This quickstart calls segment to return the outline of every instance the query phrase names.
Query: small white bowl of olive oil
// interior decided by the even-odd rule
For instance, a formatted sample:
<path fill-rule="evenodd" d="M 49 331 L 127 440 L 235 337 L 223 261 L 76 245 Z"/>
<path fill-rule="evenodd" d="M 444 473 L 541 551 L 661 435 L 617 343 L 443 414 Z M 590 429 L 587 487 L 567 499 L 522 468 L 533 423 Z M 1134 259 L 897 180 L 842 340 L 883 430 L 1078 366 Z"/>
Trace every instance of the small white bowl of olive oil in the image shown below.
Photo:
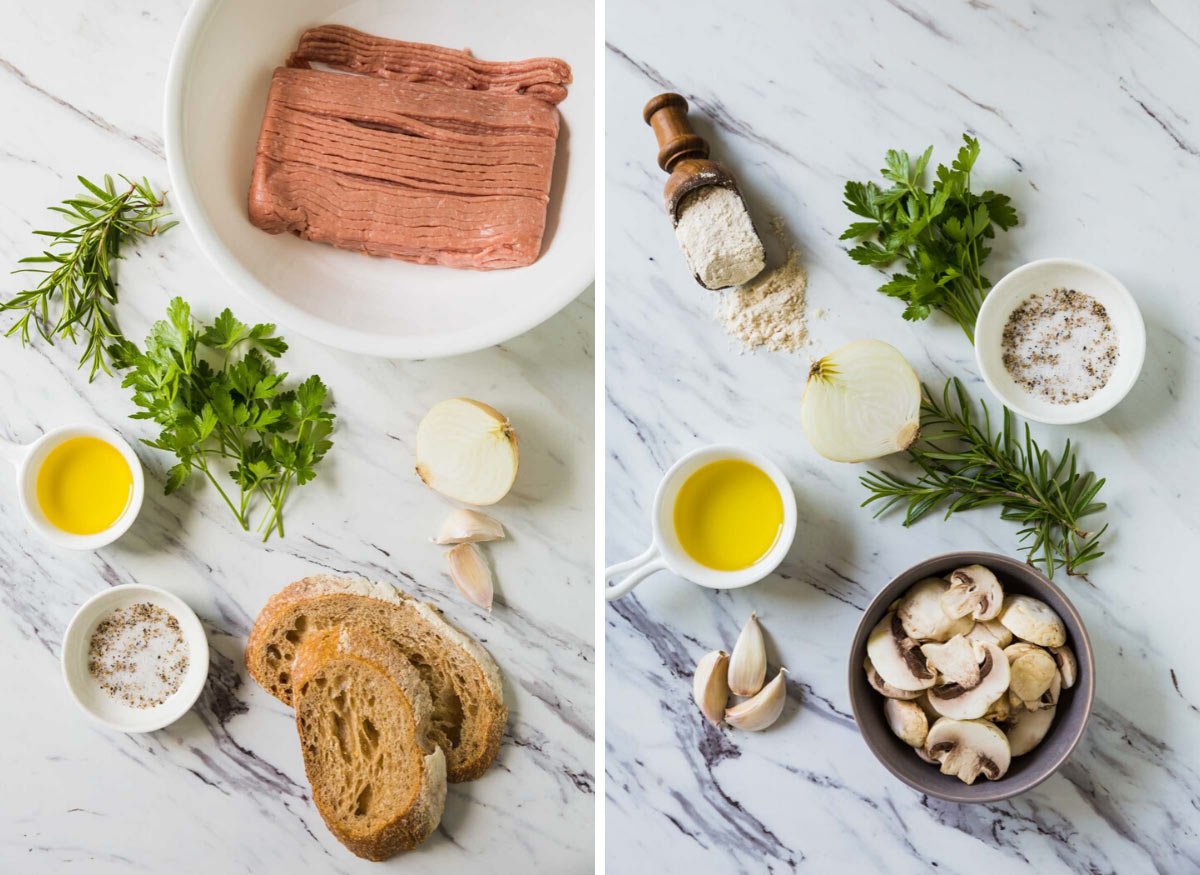
<path fill-rule="evenodd" d="M 144 476 L 141 464 L 129 444 L 113 430 L 97 425 L 72 425 L 54 429 L 28 446 L 0 441 L 0 456 L 10 462 L 16 470 L 17 492 L 21 508 L 31 527 L 50 542 L 68 549 L 93 550 L 110 544 L 127 531 L 139 512 L 144 496 Z"/>
<path fill-rule="evenodd" d="M 692 451 L 677 461 L 665 474 L 656 493 L 651 516 L 652 542 L 640 556 L 605 569 L 606 597 L 610 601 L 626 595 L 645 578 L 664 569 L 699 585 L 716 589 L 732 589 L 756 583 L 775 571 L 793 544 L 796 527 L 796 504 L 793 490 L 780 469 L 758 453 L 734 446 L 709 446 Z M 607 580 L 621 578 L 610 587 Z"/>

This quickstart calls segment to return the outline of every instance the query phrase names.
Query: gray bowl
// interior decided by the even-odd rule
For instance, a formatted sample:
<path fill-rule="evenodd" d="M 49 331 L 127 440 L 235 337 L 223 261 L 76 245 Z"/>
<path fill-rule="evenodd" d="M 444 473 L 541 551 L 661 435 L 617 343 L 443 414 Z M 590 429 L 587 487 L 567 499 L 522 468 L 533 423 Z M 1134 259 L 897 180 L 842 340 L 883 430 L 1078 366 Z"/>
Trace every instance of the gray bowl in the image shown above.
<path fill-rule="evenodd" d="M 1083 736 L 1092 709 L 1094 693 L 1094 661 L 1090 643 L 1081 618 L 1064 594 L 1040 572 L 1016 559 L 985 552 L 959 552 L 937 556 L 914 565 L 894 578 L 881 590 L 864 612 L 851 648 L 848 670 L 850 699 L 855 719 L 870 750 L 891 773 L 917 791 L 951 802 L 994 802 L 1017 796 L 1046 780 L 1065 762 Z M 888 610 L 888 606 L 922 578 L 945 575 L 956 568 L 978 563 L 994 571 L 1006 593 L 1030 595 L 1043 601 L 1061 617 L 1078 663 L 1078 679 L 1072 689 L 1062 691 L 1053 724 L 1045 738 L 1033 751 L 1013 759 L 1007 774 L 997 782 L 981 777 L 971 786 L 952 776 L 942 775 L 937 766 L 922 761 L 913 750 L 890 731 L 883 713 L 884 698 L 869 686 L 863 667 L 869 633 Z"/>

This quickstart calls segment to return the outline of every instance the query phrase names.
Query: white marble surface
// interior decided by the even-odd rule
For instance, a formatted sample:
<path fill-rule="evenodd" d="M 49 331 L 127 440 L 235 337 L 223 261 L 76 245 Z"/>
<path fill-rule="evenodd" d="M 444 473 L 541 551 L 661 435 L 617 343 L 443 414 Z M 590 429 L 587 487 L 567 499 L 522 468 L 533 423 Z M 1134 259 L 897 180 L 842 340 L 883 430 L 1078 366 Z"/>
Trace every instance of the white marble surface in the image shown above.
<path fill-rule="evenodd" d="M 306 574 L 330 569 L 390 581 L 436 604 L 489 648 L 503 670 L 512 717 L 497 766 L 478 782 L 451 787 L 442 827 L 420 850 L 383 867 L 418 872 L 586 872 L 593 860 L 593 303 L 588 293 L 543 326 L 499 348 L 452 360 L 401 364 L 331 351 L 290 332 L 286 365 L 294 374 L 320 373 L 333 390 L 339 422 L 335 446 L 316 482 L 299 491 L 287 511 L 288 536 L 265 545 L 241 531 L 211 489 L 163 497 L 164 454 L 140 448 L 148 476 L 145 508 L 129 535 L 98 553 L 63 553 L 34 540 L 19 516 L 10 475 L 0 476 L 0 747 L 0 872 L 381 872 L 349 854 L 328 834 L 311 802 L 290 712 L 248 680 L 241 664 L 242 645 L 253 617 L 271 592 Z M 161 95 L 168 57 L 186 3 L 8 2 L 0 13 L 0 265 L 9 266 L 38 245 L 30 231 L 54 220 L 44 207 L 77 191 L 74 173 L 130 172 L 166 186 L 161 134 Z M 213 648 L 211 682 L 195 710 L 166 730 L 143 736 L 120 735 L 91 724 L 69 699 L 57 664 L 61 635 L 76 606 L 104 587 L 129 581 L 160 585 L 184 597 L 203 619 Z M 522 471 L 515 490 L 495 511 L 512 536 L 492 551 L 498 580 L 498 605 L 490 617 L 464 603 L 444 572 L 440 551 L 427 541 L 448 506 L 411 475 L 414 428 L 428 405 L 456 393 L 484 398 L 512 416 L 522 440 Z M 114 380 L 85 381 L 68 346 L 21 348 L 16 340 L 0 338 L 0 436 L 27 442 L 62 421 L 99 418 L 133 439 L 151 432 L 127 419 L 132 405 Z M 173 294 L 184 294 L 204 317 L 229 304 L 244 320 L 264 319 L 206 263 L 185 227 L 138 249 L 122 266 L 121 324 L 139 340 Z M 21 287 L 5 274 L 0 280 L 5 295 Z"/>
<path fill-rule="evenodd" d="M 606 840 L 609 871 L 715 873 L 771 871 L 1127 873 L 1200 871 L 1200 674 L 1194 621 L 1200 602 L 1187 557 L 1199 534 L 1200 455 L 1194 422 L 1200 398 L 1200 312 L 1192 239 L 1200 179 L 1200 49 L 1143 0 L 1046 2 L 879 0 L 850 4 L 795 2 L 660 4 L 654 29 L 634 0 L 609 0 L 607 16 L 607 560 L 624 559 L 645 546 L 648 505 L 658 476 L 679 454 L 704 442 L 731 441 L 757 446 L 784 467 L 798 494 L 801 528 L 782 572 L 752 588 L 718 595 L 660 574 L 606 611 Z M 1096 656 L 1097 697 L 1086 739 L 1062 771 L 1035 791 L 1008 803 L 963 808 L 921 796 L 892 778 L 869 753 L 851 719 L 845 677 L 846 651 L 864 605 L 890 576 L 922 558 L 956 548 L 1016 553 L 1015 529 L 985 510 L 904 530 L 895 517 L 876 521 L 860 507 L 859 468 L 818 459 L 798 431 L 798 406 L 809 356 L 866 335 L 898 345 L 928 382 L 958 373 L 982 394 L 971 351 L 958 328 L 943 320 L 907 325 L 897 303 L 874 292 L 880 277 L 850 261 L 837 237 L 850 219 L 840 202 L 844 179 L 874 177 L 887 147 L 935 148 L 948 163 L 964 128 L 983 141 L 977 182 L 1012 194 L 1023 224 L 998 242 L 987 270 L 992 279 L 1033 258 L 1068 254 L 1114 271 L 1139 298 L 1150 340 L 1143 377 L 1125 402 L 1100 421 L 1073 428 L 1036 428 L 1051 447 L 1078 438 L 1085 463 L 1108 477 L 1109 554 L 1092 568 L 1092 586 L 1075 579 L 1064 584 L 1088 625 Z M 739 355 L 711 317 L 718 299 L 691 283 L 662 210 L 654 140 L 639 115 L 646 98 L 668 89 L 691 97 L 716 156 L 732 165 L 760 221 L 781 214 L 806 256 L 809 284 L 812 342 L 806 355 Z M 731 645 L 750 610 L 757 610 L 769 634 L 772 662 L 792 669 L 791 699 L 780 724 L 760 736 L 708 728 L 690 701 L 690 671 L 703 652 Z"/>

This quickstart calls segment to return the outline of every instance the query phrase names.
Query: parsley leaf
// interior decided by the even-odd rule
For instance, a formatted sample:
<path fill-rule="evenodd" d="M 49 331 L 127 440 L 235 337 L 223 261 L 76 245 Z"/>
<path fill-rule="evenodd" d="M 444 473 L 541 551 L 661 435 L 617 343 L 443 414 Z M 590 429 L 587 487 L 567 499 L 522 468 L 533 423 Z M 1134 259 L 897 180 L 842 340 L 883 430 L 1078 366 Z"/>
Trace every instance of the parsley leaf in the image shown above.
<path fill-rule="evenodd" d="M 283 508 L 293 487 L 310 482 L 316 475 L 316 467 L 331 448 L 335 416 L 329 411 L 328 390 L 317 375 L 306 378 L 293 390 L 282 389 L 288 374 L 276 371 L 274 361 L 288 349 L 271 324 L 246 325 L 226 309 L 208 326 L 197 325 L 186 302 L 177 297 L 170 302 L 166 318 L 152 326 L 144 351 L 128 340 L 119 340 L 108 349 L 114 367 L 126 372 L 122 385 L 133 390 L 133 402 L 140 409 L 130 418 L 153 420 L 162 428 L 158 437 L 145 444 L 174 454 L 179 461 L 168 472 L 165 491 L 169 494 L 183 487 L 197 471 L 215 487 L 244 530 L 249 530 L 253 506 L 266 502 L 258 528 L 266 541 L 273 532 L 284 536 Z"/>
<path fill-rule="evenodd" d="M 1008 196 L 988 190 L 979 195 L 971 190 L 971 174 L 980 153 L 979 141 L 964 134 L 964 144 L 949 167 L 938 164 L 930 191 L 924 188 L 927 168 L 932 157 L 932 146 L 914 159 L 906 151 L 888 150 L 880 174 L 890 187 L 882 188 L 874 182 L 847 181 L 843 201 L 849 211 L 864 221 L 854 221 L 839 239 L 858 241 L 847 253 L 856 263 L 885 269 L 900 261 L 904 269 L 892 275 L 878 290 L 905 303 L 903 317 L 908 320 L 925 320 L 935 309 L 946 313 L 958 323 L 971 341 L 978 312 L 991 283 L 980 271 L 991 250 L 985 242 L 994 238 L 996 228 L 1006 231 L 1017 225 L 1018 217 Z"/>

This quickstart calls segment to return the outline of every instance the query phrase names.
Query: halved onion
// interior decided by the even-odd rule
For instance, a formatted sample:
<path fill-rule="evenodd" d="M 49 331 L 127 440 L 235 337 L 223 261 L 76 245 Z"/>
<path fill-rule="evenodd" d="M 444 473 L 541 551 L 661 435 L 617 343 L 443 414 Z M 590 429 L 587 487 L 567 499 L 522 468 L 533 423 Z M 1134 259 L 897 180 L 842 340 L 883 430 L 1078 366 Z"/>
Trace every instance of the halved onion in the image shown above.
<path fill-rule="evenodd" d="M 466 398 L 452 398 L 435 405 L 422 420 L 418 427 L 416 445 L 416 472 L 426 484 L 443 495 L 471 505 L 491 505 L 509 493 L 517 474 L 519 457 L 517 437 L 508 419 L 489 405 Z"/>
<path fill-rule="evenodd" d="M 834 461 L 855 462 L 870 460 L 907 449 L 918 437 L 921 396 L 920 382 L 914 370 L 893 346 L 878 340 L 860 340 L 848 344 L 815 362 L 810 371 L 802 403 L 801 416 L 802 427 L 813 448 L 824 457 Z"/>

